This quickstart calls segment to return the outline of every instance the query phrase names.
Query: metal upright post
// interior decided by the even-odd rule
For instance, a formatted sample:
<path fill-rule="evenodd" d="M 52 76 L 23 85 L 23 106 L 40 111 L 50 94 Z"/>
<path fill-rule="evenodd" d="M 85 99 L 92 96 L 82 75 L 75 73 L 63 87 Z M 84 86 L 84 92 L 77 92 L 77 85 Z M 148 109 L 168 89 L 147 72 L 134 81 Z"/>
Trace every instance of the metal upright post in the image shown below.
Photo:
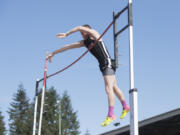
<path fill-rule="evenodd" d="M 117 34 L 117 27 L 116 14 L 114 10 L 113 15 L 113 27 L 114 41 L 114 55 L 115 63 L 115 67 L 118 68 L 118 42 L 116 32 Z"/>
<path fill-rule="evenodd" d="M 44 75 L 43 85 L 42 92 L 41 104 L 40 115 L 39 124 L 38 135 L 41 135 L 42 119 L 43 115 L 44 101 L 45 96 L 46 86 L 47 72 L 48 57 L 48 55 L 47 53 L 46 58 L 45 64 Z"/>
<path fill-rule="evenodd" d="M 36 133 L 36 125 L 37 111 L 38 97 L 38 89 L 39 83 L 39 79 L 37 79 L 36 82 L 35 96 L 35 100 L 34 111 L 34 116 L 33 129 L 33 135 L 37 134 Z"/>
<path fill-rule="evenodd" d="M 59 119 L 59 135 L 61 135 L 61 103 L 59 99 L 58 102 L 58 107 Z"/>
<path fill-rule="evenodd" d="M 44 108 L 43 110 L 44 107 L 44 103 L 45 91 L 45 86 L 43 86 L 42 91 L 41 104 L 40 115 L 39 124 L 38 135 L 41 135 L 42 119 L 43 115 L 42 117 L 43 113 Z"/>
<path fill-rule="evenodd" d="M 130 96 L 130 108 L 131 106 L 130 115 L 130 135 L 138 135 L 138 111 L 137 94 L 137 90 L 138 89 L 134 88 L 134 69 L 133 52 L 133 26 L 132 9 L 132 0 L 129 0 L 129 1 L 128 5 L 129 4 L 128 8 L 129 6 L 128 14 L 129 30 L 129 53 L 130 75 L 130 92 L 129 90 Z"/>

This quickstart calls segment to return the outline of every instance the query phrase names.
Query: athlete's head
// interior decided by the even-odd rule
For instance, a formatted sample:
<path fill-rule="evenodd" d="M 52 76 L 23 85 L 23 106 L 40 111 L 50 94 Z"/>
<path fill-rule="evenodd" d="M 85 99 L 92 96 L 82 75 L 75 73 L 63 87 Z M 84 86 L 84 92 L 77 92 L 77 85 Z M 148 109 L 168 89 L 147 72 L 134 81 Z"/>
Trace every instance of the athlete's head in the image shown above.
<path fill-rule="evenodd" d="M 91 26 L 87 24 L 83 24 L 85 25 L 81 25 L 83 26 L 91 29 Z"/>
<path fill-rule="evenodd" d="M 85 32 L 80 31 L 83 38 L 86 39 L 88 38 L 89 34 Z M 86 27 L 90 29 L 91 29 L 91 26 L 87 24 L 85 24 L 81 26 Z"/>

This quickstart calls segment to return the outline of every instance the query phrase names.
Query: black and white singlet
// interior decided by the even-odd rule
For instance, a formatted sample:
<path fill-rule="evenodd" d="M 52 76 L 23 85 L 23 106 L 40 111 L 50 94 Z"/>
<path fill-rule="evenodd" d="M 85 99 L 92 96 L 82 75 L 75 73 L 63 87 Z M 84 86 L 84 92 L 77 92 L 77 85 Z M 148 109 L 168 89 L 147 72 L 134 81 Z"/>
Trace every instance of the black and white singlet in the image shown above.
<path fill-rule="evenodd" d="M 98 41 L 94 47 L 90 50 L 91 54 L 98 60 L 100 69 L 102 72 L 107 68 L 115 69 L 113 67 L 112 60 L 106 47 L 104 43 L 105 42 L 99 41 Z M 96 41 L 94 40 L 89 37 L 85 40 L 84 39 L 84 44 L 86 47 L 87 48 L 88 48 Z"/>

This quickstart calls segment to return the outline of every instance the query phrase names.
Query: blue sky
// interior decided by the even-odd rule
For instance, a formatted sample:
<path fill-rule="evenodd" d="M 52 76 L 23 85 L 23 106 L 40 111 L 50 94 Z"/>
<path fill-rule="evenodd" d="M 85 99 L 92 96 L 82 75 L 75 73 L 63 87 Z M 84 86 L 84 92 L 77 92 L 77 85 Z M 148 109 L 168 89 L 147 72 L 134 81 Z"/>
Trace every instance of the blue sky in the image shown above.
<path fill-rule="evenodd" d="M 36 78 L 40 78 L 43 76 L 44 60 L 46 51 L 50 52 L 61 47 L 63 45 L 81 40 L 80 34 L 76 33 L 64 39 L 57 39 L 56 34 L 60 32 L 65 32 L 76 26 L 88 23 L 101 34 L 112 19 L 112 12 L 121 10 L 127 4 L 127 0 L 115 0 L 111 1 L 93 0 L 89 1 L 79 0 L 74 1 L 66 0 L 56 0 L 52 1 L 48 0 L 33 0 L 29 1 L 19 0 L 14 1 L 8 0 L 0 0 L 0 47 L 1 53 L 0 88 L 1 92 L 0 99 L 0 109 L 5 117 L 6 124 L 8 120 L 7 111 L 13 95 L 16 91 L 19 84 L 23 83 L 32 102 L 34 95 L 34 91 Z M 168 1 L 158 0 L 145 1 L 133 1 L 134 47 L 135 88 L 138 88 L 138 101 L 139 121 L 167 111 L 180 107 L 179 97 L 180 93 L 179 85 L 180 83 L 180 65 L 179 61 L 180 55 L 179 37 L 180 33 L 180 15 L 179 0 Z M 88 54 L 72 67 L 60 74 L 48 80 L 47 85 L 49 87 L 53 86 L 57 89 L 59 94 L 66 90 L 71 97 L 73 108 L 78 111 L 78 117 L 81 125 L 80 129 L 83 135 L 87 129 L 93 135 L 116 129 L 112 126 L 103 128 L 99 126 L 107 114 L 107 99 L 104 87 L 103 77 L 99 71 L 97 61 L 89 54 Z M 129 52 L 128 29 L 123 34 L 119 36 L 118 41 L 120 46 L 119 53 L 124 55 L 119 57 L 119 63 L 124 65 L 117 69 L 116 75 L 118 84 L 123 91 L 128 103 L 129 103 Z M 48 65 L 48 74 L 54 73 L 69 64 L 84 52 L 86 48 L 71 50 L 55 56 L 52 63 Z M 112 56 L 113 56 L 113 37 L 112 27 L 103 38 Z M 126 12 L 118 21 L 118 29 L 127 23 Z M 122 110 L 121 105 L 117 99 L 115 107 L 115 113 L 118 118 Z M 129 116 L 121 121 L 121 126 L 129 125 Z"/>

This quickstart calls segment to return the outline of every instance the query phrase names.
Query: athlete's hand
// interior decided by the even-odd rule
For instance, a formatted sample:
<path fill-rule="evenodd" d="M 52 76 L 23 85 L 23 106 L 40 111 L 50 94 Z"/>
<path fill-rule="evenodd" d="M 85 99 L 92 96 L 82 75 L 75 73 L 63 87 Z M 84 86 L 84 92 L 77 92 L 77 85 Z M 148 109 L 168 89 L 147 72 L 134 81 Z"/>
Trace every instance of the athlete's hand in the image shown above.
<path fill-rule="evenodd" d="M 55 36 L 58 38 L 63 38 L 67 37 L 67 34 L 65 33 L 59 33 Z"/>
<path fill-rule="evenodd" d="M 54 55 L 55 54 L 51 53 L 48 55 L 48 58 L 49 62 L 52 62 L 52 59 Z"/>

